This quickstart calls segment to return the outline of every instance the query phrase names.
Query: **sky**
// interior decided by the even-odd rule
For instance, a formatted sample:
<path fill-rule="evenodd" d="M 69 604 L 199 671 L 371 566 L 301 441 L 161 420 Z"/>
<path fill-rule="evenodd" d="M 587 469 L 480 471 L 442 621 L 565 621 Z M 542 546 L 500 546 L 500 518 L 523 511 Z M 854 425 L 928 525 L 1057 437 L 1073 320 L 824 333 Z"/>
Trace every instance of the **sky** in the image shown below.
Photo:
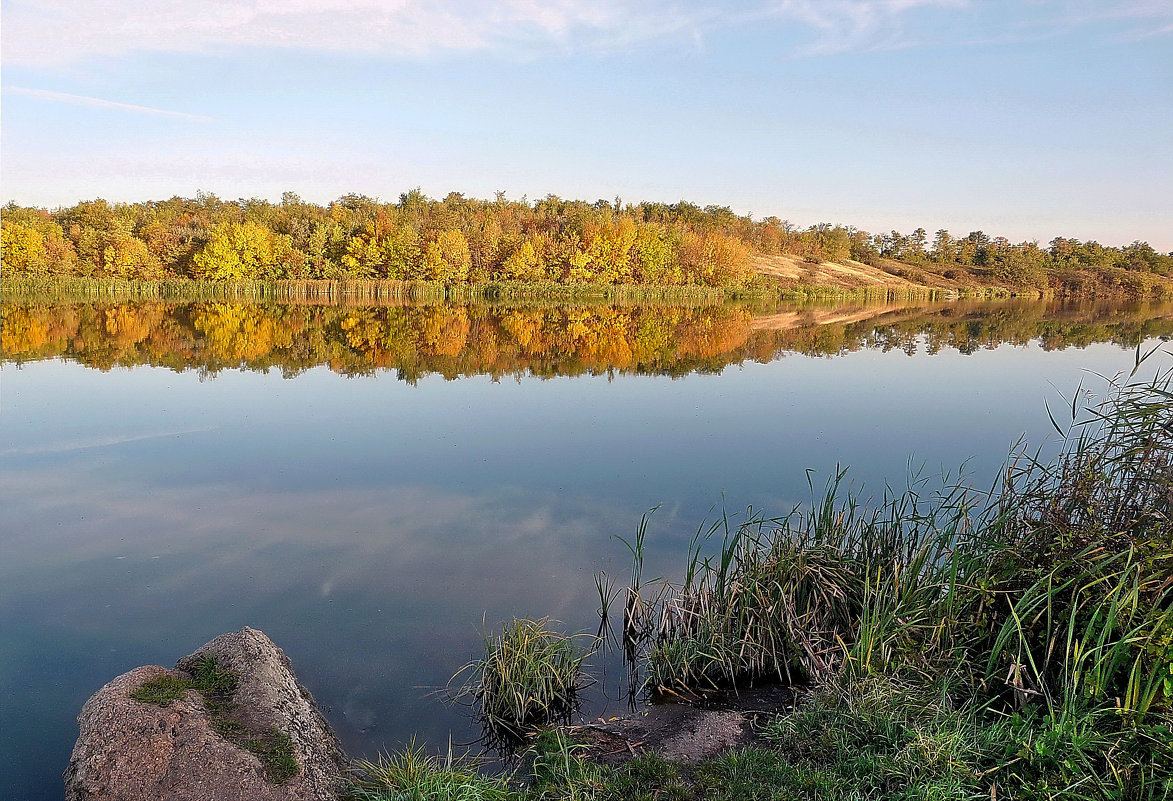
<path fill-rule="evenodd" d="M 287 190 L 319 204 L 352 192 L 392 201 L 413 186 L 436 198 L 455 190 L 474 197 L 545 197 L 719 204 L 756 217 L 777 216 L 803 227 L 823 221 L 876 231 L 947 228 L 959 236 L 974 230 L 1044 243 L 1060 235 L 1118 246 L 1139 239 L 1173 252 L 1173 2 L 1169 0 L 330 0 L 2 0 L 0 192 L 4 200 L 55 208 L 95 197 L 131 202 L 197 194 L 278 199 Z"/>

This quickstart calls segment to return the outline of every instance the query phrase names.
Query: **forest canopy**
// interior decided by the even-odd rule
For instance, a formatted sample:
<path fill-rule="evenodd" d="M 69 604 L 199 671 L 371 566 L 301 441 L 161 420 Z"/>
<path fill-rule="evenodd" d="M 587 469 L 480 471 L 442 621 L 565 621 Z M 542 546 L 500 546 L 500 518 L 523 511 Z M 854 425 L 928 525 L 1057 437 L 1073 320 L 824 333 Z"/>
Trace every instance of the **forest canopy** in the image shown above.
<path fill-rule="evenodd" d="M 93 200 L 53 211 L 8 203 L 0 217 L 3 268 L 5 276 L 152 279 L 185 278 L 208 281 L 327 280 L 431 281 L 449 285 L 509 281 L 743 288 L 755 277 L 754 257 L 782 255 L 813 263 L 856 260 L 920 282 L 936 277 L 961 285 L 1022 287 L 1077 291 L 1093 286 L 1144 295 L 1166 286 L 1173 275 L 1173 254 L 1160 253 L 1143 241 L 1119 247 L 1056 237 L 1045 247 L 1033 242 L 1015 243 L 977 231 L 956 238 L 947 231 L 873 234 L 851 227 L 824 223 L 801 229 L 774 216 L 756 220 L 721 206 L 701 207 L 688 202 L 623 204 L 619 201 L 568 201 L 551 195 L 540 200 L 470 199 L 456 192 L 436 201 L 415 189 L 391 203 L 349 194 L 321 207 L 286 192 L 279 203 L 259 199 L 223 200 L 209 194 L 130 204 Z"/>

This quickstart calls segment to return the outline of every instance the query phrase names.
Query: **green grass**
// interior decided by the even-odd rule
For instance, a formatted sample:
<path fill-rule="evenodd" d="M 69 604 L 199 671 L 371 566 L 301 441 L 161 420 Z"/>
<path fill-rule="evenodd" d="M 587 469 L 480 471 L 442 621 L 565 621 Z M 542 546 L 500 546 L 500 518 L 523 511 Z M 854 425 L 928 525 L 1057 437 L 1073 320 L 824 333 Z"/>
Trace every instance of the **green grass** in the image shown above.
<path fill-rule="evenodd" d="M 571 637 L 554 630 L 548 617 L 540 620 L 518 619 L 504 626 L 499 634 L 484 636 L 484 656 L 463 667 L 453 678 L 467 677 L 456 695 L 473 700 L 479 717 L 492 737 L 516 741 L 535 728 L 567 717 L 573 710 L 579 691 L 589 682 L 584 673 L 583 666 L 588 653 Z"/>
<path fill-rule="evenodd" d="M 600 765 L 564 730 L 546 730 L 533 740 L 510 772 L 489 778 L 478 773 L 475 761 L 431 756 L 413 743 L 405 752 L 361 764 L 352 785 L 351 801 L 394 799 L 462 801 L 497 799 L 504 801 L 822 801 L 845 798 L 860 801 L 970 801 L 993 798 L 1056 801 L 1083 799 L 1166 799 L 1173 796 L 1169 765 L 1173 758 L 1173 720 L 1166 716 L 1121 734 L 1090 711 L 1059 719 L 1037 711 L 995 716 L 972 701 L 958 700 L 949 682 L 929 686 L 876 677 L 825 688 L 805 698 L 792 715 L 771 717 L 761 725 L 762 745 L 736 749 L 692 766 L 646 754 L 616 767 Z"/>
<path fill-rule="evenodd" d="M 672 799 L 689 797 L 679 767 L 655 755 L 637 758 L 619 767 L 609 767 L 597 764 L 588 759 L 584 748 L 567 732 L 560 730 L 548 730 L 536 737 L 522 755 L 517 769 L 511 779 L 515 798 L 536 801 L 607 799 Z"/>
<path fill-rule="evenodd" d="M 213 656 L 205 656 L 194 663 L 191 669 L 191 686 L 201 693 L 204 697 L 209 699 L 213 698 L 226 702 L 230 700 L 237 687 L 239 677 L 234 671 L 220 666 L 217 659 Z"/>
<path fill-rule="evenodd" d="M 784 761 L 796 769 L 790 783 L 849 792 L 862 799 L 960 799 L 997 796 L 1010 798 L 1061 799 L 1163 798 L 1173 791 L 1173 737 L 1168 713 L 1153 714 L 1142 726 L 1121 727 L 1111 711 L 1087 707 L 1055 714 L 1036 708 L 1000 715 L 945 680 L 933 685 L 878 676 L 825 688 L 805 698 L 792 715 L 775 717 L 762 731 Z"/>
<path fill-rule="evenodd" d="M 398 754 L 384 754 L 375 761 L 359 761 L 345 797 L 349 801 L 504 801 L 512 797 L 508 784 L 503 777 L 484 777 L 478 771 L 476 762 L 466 757 L 454 757 L 450 752 L 445 758 L 430 754 L 413 742 Z"/>
<path fill-rule="evenodd" d="M 145 703 L 151 703 L 165 708 L 172 702 L 183 698 L 187 689 L 191 686 L 188 682 L 180 678 L 165 674 L 144 683 L 129 694 L 132 699 Z"/>
<path fill-rule="evenodd" d="M 242 744 L 245 748 L 259 757 L 265 768 L 267 777 L 274 784 L 284 784 L 296 776 L 300 769 L 294 751 L 295 745 L 289 736 L 272 727 L 258 735 L 246 736 Z"/>

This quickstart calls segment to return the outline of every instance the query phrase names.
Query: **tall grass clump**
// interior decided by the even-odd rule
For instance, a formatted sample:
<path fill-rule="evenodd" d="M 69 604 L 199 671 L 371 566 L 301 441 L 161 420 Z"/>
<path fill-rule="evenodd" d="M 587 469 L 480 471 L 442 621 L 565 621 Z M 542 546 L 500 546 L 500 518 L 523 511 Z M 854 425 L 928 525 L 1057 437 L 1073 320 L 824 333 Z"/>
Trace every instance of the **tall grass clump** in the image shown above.
<path fill-rule="evenodd" d="M 640 610 L 638 617 L 624 618 L 624 640 L 637 646 L 637 662 L 646 672 L 645 685 L 654 691 L 687 694 L 769 677 L 790 682 L 817 682 L 832 679 L 844 670 L 878 670 L 898 652 L 910 656 L 923 652 L 924 640 L 941 637 L 939 623 L 929 620 L 923 607 L 938 600 L 947 569 L 943 557 L 951 544 L 967 534 L 973 498 L 963 487 L 921 498 L 928 481 L 918 479 L 909 491 L 869 509 L 845 484 L 846 471 L 839 471 L 816 503 L 777 519 L 750 512 L 739 525 L 726 516 L 693 537 L 681 583 L 660 580 L 625 588 L 627 607 Z M 899 618 L 899 632 L 887 630 Z"/>
<path fill-rule="evenodd" d="M 1116 378 L 1098 402 L 1078 390 L 1064 424 L 1051 416 L 1061 436 L 1054 459 L 1020 447 L 1011 457 L 993 489 L 983 493 L 960 481 L 913 480 L 908 489 L 866 504 L 838 472 L 816 502 L 778 519 L 749 514 L 737 525 L 725 517 L 695 536 L 680 581 L 640 581 L 643 529 L 631 547 L 638 568 L 626 594 L 623 634 L 646 691 L 685 695 L 769 678 L 842 692 L 883 679 L 929 688 L 948 678 L 949 692 L 972 707 L 973 726 L 1008 717 L 1034 721 L 1021 728 L 1019 764 L 1046 738 L 1087 737 L 1112 753 L 1094 764 L 1108 775 L 1089 798 L 1173 790 L 1173 531 L 1173 370 L 1159 370 L 1151 381 Z"/>
<path fill-rule="evenodd" d="M 1049 464 L 1025 456 L 1012 463 L 985 529 L 992 563 L 981 575 L 986 584 L 967 593 L 965 614 L 975 623 L 987 618 L 991 624 L 968 644 L 971 655 L 985 658 L 985 679 L 1009 694 L 1018 707 L 1037 699 L 1052 709 L 1066 709 L 1083 701 L 1110 699 L 1121 715 L 1134 719 L 1154 708 L 1168 709 L 1173 698 L 1173 466 L 1173 392 L 1168 371 L 1150 383 L 1117 385 L 1110 396 L 1079 420 L 1077 403 L 1072 405 L 1072 422 L 1065 430 L 1063 453 Z"/>
<path fill-rule="evenodd" d="M 1031 700 L 1060 705 L 1080 696 L 1114 700 L 1123 711 L 1141 713 L 1173 696 L 1173 542 L 1169 523 L 1173 508 L 1173 394 L 1168 371 L 1145 383 L 1116 382 L 1104 400 L 1089 407 L 1074 404 L 1057 458 L 1048 461 L 1024 451 L 1014 455 L 994 491 L 984 493 L 948 479 L 935 489 L 924 478 L 869 505 L 845 487 L 845 472 L 839 472 L 812 506 L 771 520 L 751 513 L 737 525 L 725 517 L 694 537 L 681 581 L 639 582 L 643 530 L 631 547 L 638 567 L 625 594 L 624 638 L 639 645 L 652 689 L 697 688 L 770 675 L 789 681 L 817 682 L 840 674 L 869 675 L 895 670 L 930 677 L 962 663 L 969 682 L 1019 707 Z"/>
<path fill-rule="evenodd" d="M 489 737 L 507 742 L 520 740 L 527 733 L 542 725 L 567 719 L 575 707 L 579 691 L 589 684 L 583 667 L 589 651 L 578 644 L 577 638 L 554 630 L 548 617 L 539 620 L 519 619 L 503 626 L 500 634 L 485 634 L 483 656 L 463 667 L 453 678 L 465 677 L 465 682 L 457 692 L 458 697 L 471 699 Z"/>

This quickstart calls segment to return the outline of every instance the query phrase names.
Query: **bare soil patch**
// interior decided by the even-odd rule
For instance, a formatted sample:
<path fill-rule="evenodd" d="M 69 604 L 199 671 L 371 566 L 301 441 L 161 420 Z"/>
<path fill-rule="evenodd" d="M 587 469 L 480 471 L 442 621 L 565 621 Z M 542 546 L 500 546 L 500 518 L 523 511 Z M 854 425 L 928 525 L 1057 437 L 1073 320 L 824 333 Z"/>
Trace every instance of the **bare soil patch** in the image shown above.
<path fill-rule="evenodd" d="M 793 708 L 794 693 L 787 687 L 771 685 L 744 691 L 737 695 L 712 696 L 696 703 L 674 702 L 652 704 L 643 711 L 575 727 L 574 732 L 587 746 L 589 757 L 604 764 L 620 764 L 636 757 L 654 753 L 668 760 L 691 764 L 710 758 L 733 748 L 750 745 L 758 741 L 753 724 L 759 715 L 780 713 Z"/>

